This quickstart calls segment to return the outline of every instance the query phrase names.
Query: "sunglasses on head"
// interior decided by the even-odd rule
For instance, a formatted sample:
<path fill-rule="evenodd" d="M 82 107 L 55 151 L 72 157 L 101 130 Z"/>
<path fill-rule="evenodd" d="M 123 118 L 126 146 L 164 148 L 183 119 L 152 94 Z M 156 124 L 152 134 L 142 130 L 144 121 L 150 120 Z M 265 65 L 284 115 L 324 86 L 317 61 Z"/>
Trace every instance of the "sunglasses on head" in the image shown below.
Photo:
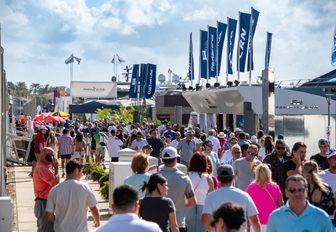
<path fill-rule="evenodd" d="M 304 193 L 306 189 L 304 188 L 287 188 L 288 191 L 293 194 L 293 193 L 297 192 L 302 193 Z"/>

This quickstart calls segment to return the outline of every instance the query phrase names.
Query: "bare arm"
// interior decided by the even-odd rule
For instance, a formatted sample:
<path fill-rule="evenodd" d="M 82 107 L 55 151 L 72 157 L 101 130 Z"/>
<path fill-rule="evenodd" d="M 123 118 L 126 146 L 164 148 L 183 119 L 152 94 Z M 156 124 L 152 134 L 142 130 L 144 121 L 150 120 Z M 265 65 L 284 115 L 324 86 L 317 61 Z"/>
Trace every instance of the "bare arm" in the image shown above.
<path fill-rule="evenodd" d="M 208 192 L 210 192 L 214 191 L 214 184 L 212 179 L 211 176 L 208 175 L 207 177 L 207 181 L 209 186 L 209 188 Z"/>
<path fill-rule="evenodd" d="M 261 232 L 261 229 L 259 220 L 257 216 L 258 215 L 252 215 L 254 216 L 250 216 L 249 219 L 250 222 L 252 227 L 255 232 Z"/>
<path fill-rule="evenodd" d="M 93 219 L 94 225 L 94 227 L 99 227 L 100 225 L 100 217 L 99 212 L 96 206 L 95 206 L 91 208 L 90 209 Z"/>
<path fill-rule="evenodd" d="M 55 220 L 55 214 L 51 212 L 47 212 L 46 210 L 45 215 L 45 217 L 47 221 L 52 222 L 56 221 Z"/>
<path fill-rule="evenodd" d="M 196 204 L 196 200 L 195 196 L 192 197 L 187 199 L 186 202 L 185 206 L 188 208 L 191 208 L 195 206 Z"/>
<path fill-rule="evenodd" d="M 284 201 L 282 196 L 281 194 L 278 198 L 277 202 L 277 206 L 280 207 L 284 205 Z"/>
<path fill-rule="evenodd" d="M 176 214 L 175 212 L 171 212 L 170 214 L 169 212 L 169 223 L 171 231 L 172 232 L 179 232 L 179 228 L 176 220 Z"/>
<path fill-rule="evenodd" d="M 209 214 L 202 214 L 201 221 L 203 225 L 203 226 L 207 228 L 207 231 L 212 231 L 211 224 L 212 216 Z"/>

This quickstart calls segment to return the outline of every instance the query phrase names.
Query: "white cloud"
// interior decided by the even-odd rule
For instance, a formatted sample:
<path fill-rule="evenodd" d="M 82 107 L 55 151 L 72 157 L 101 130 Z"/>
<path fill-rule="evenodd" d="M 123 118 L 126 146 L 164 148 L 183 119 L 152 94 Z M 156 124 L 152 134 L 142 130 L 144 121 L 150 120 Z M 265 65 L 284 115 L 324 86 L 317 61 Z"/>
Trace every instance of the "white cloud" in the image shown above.
<path fill-rule="evenodd" d="M 186 21 L 202 21 L 206 20 L 206 21 L 210 20 L 214 20 L 218 19 L 218 14 L 212 7 L 206 6 L 204 8 L 200 9 L 198 9 L 194 11 L 189 14 L 184 15 L 183 18 Z"/>

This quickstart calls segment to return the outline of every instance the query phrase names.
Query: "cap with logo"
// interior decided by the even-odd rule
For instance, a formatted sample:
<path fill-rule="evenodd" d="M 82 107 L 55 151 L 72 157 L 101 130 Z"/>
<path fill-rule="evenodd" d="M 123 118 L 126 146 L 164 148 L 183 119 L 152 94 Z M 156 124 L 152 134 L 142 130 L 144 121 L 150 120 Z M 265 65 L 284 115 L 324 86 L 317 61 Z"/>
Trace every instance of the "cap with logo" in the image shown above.
<path fill-rule="evenodd" d="M 165 148 L 164 148 L 162 152 L 161 153 L 161 158 L 164 159 L 171 159 L 175 158 L 180 157 L 177 153 L 177 151 L 174 147 L 170 146 L 169 146 Z"/>

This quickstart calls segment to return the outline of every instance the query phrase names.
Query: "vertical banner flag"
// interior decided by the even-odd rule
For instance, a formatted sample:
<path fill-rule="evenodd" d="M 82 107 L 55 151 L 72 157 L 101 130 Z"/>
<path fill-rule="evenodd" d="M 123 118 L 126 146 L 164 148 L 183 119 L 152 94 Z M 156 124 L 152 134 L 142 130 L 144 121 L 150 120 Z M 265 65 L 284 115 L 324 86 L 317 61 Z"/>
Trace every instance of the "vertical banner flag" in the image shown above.
<path fill-rule="evenodd" d="M 200 77 L 206 79 L 207 79 L 208 75 L 207 70 L 208 57 L 207 50 L 207 39 L 208 35 L 207 31 L 200 30 L 200 66 Z"/>
<path fill-rule="evenodd" d="M 156 65 L 152 64 L 147 64 L 146 74 L 146 78 L 145 85 L 144 97 L 148 99 L 149 98 L 153 97 L 154 93 L 155 93 L 156 83 Z"/>
<path fill-rule="evenodd" d="M 228 34 L 227 51 L 227 64 L 228 74 L 233 74 L 232 67 L 232 61 L 234 46 L 237 23 L 237 20 L 229 18 L 228 19 Z"/>
<path fill-rule="evenodd" d="M 248 60 L 247 71 L 249 71 L 254 70 L 253 53 L 253 39 L 254 37 L 257 24 L 259 15 L 259 12 L 252 7 L 251 10 L 251 28 L 249 40 L 248 56 Z"/>
<path fill-rule="evenodd" d="M 251 15 L 246 13 L 240 12 L 239 13 L 239 33 L 237 59 L 237 68 L 238 72 L 244 72 L 245 70 L 246 59 L 248 44 L 249 37 L 250 25 Z"/>
<path fill-rule="evenodd" d="M 271 51 L 272 37 L 272 33 L 267 32 L 267 41 L 266 45 L 265 58 L 265 68 L 268 68 L 269 67 L 270 57 Z"/>
<path fill-rule="evenodd" d="M 336 66 L 336 25 L 335 27 L 333 39 L 333 45 L 332 49 L 331 64 L 335 66 Z"/>
<path fill-rule="evenodd" d="M 139 71 L 139 64 L 134 64 L 133 67 L 132 72 L 132 76 L 130 86 L 129 94 L 129 98 L 137 98 L 138 83 Z"/>
<path fill-rule="evenodd" d="M 145 91 L 146 76 L 147 64 L 141 64 L 140 67 L 140 92 L 139 97 L 140 99 L 144 99 L 145 97 L 144 93 Z"/>
<path fill-rule="evenodd" d="M 220 70 L 221 66 L 222 56 L 223 49 L 225 37 L 227 26 L 227 24 L 217 21 L 217 28 L 218 46 L 218 51 L 217 68 L 218 72 L 217 70 L 218 77 L 220 74 Z"/>
<path fill-rule="evenodd" d="M 189 52 L 189 65 L 188 72 L 189 80 L 194 80 L 194 64 L 193 51 L 192 34 L 193 33 L 190 33 L 190 37 Z"/>
<path fill-rule="evenodd" d="M 209 78 L 218 76 L 217 75 L 217 29 L 214 27 L 208 26 L 208 53 L 209 57 L 208 64 L 208 68 Z"/>

